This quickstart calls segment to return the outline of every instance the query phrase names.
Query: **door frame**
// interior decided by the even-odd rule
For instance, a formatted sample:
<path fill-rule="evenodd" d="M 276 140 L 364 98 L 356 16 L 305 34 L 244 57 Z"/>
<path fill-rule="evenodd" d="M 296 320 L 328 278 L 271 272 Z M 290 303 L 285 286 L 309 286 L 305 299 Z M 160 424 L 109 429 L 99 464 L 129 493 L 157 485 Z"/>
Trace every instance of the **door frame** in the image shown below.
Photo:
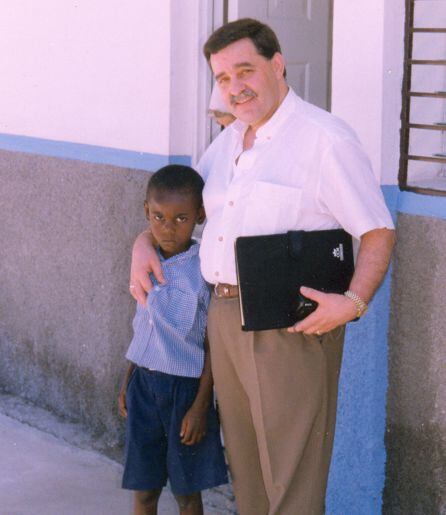
<path fill-rule="evenodd" d="M 202 51 L 202 46 L 212 31 L 228 21 L 232 21 L 238 19 L 238 0 L 198 0 L 198 23 L 197 30 L 199 45 L 197 53 L 196 86 L 197 95 L 196 100 L 196 127 L 192 160 L 192 165 L 196 164 L 215 136 L 218 130 L 207 115 L 208 104 L 213 84 L 213 77 L 208 65 L 203 58 Z M 334 0 L 328 0 L 329 4 L 328 51 L 327 68 L 327 108 L 331 112 L 332 80 L 333 31 Z"/>

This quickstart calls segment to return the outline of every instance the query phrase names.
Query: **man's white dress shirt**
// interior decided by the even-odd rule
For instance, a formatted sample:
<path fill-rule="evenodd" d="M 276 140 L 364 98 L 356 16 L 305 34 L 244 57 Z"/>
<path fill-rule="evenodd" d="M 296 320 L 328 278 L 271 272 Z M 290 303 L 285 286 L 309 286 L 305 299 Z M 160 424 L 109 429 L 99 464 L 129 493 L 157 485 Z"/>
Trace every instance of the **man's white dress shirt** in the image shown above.
<path fill-rule="evenodd" d="M 327 112 L 302 100 L 290 89 L 282 103 L 271 118 L 257 130 L 255 142 L 251 149 L 243 152 L 243 137 L 248 125 L 237 120 L 216 138 L 199 161 L 198 168 L 206 182 L 203 194 L 207 220 L 203 233 L 200 251 L 201 267 L 204 278 L 210 283 L 222 283 L 237 284 L 235 265 L 234 242 L 237 236 L 275 234 L 293 230 L 318 230 L 342 227 L 356 238 L 373 229 L 380 228 L 393 228 L 392 220 L 384 201 L 380 187 L 372 171 L 370 163 L 352 129 L 344 122 Z"/>

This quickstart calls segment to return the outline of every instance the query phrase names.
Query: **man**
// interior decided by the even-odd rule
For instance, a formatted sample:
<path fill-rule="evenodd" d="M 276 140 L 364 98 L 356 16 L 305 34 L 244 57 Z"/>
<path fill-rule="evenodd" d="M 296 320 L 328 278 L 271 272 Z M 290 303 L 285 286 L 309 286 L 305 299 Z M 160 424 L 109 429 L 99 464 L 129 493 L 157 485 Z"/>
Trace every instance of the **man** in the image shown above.
<path fill-rule="evenodd" d="M 235 120 L 235 116 L 228 112 L 226 105 L 221 97 L 220 89 L 216 83 L 212 89 L 211 99 L 209 101 L 208 115 L 216 121 L 220 126 L 223 129 L 229 125 Z"/>
<path fill-rule="evenodd" d="M 208 115 L 216 121 L 223 129 L 232 123 L 236 118 L 230 113 L 229 113 L 225 103 L 223 101 L 219 88 L 217 84 L 215 84 L 212 91 L 208 111 Z"/>
<path fill-rule="evenodd" d="M 362 315 L 387 270 L 394 241 L 393 225 L 368 161 L 353 131 L 337 118 L 303 101 L 286 84 L 285 64 L 276 36 L 270 28 L 256 20 L 244 19 L 223 26 L 211 35 L 203 48 L 228 109 L 238 119 L 213 142 L 200 161 L 199 169 L 205 180 L 204 203 L 208 218 L 200 251 L 202 273 L 208 282 L 215 285 L 208 320 L 212 367 L 238 507 L 241 515 L 310 515 L 323 513 L 326 484 L 334 434 L 338 381 L 345 323 Z M 292 229 L 315 230 L 342 227 L 360 240 L 355 272 L 348 291 L 344 295 L 328 294 L 302 287 L 304 295 L 318 302 L 317 310 L 290 329 L 247 333 L 240 330 L 233 241 L 237 236 L 282 233 Z M 144 233 L 136 240 L 130 290 L 138 301 L 145 302 L 144 290 L 149 292 L 148 269 L 160 276 L 159 266 L 149 245 L 151 235 Z"/>

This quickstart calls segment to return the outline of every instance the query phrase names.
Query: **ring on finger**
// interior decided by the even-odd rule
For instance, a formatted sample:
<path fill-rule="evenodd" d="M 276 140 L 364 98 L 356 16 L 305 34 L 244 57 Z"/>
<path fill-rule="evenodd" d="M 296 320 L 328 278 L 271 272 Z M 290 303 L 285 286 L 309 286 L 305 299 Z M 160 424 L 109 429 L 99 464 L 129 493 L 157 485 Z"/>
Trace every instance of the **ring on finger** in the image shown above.
<path fill-rule="evenodd" d="M 318 336 L 321 336 L 322 334 L 322 332 L 321 331 L 317 331 L 314 333 Z"/>
<path fill-rule="evenodd" d="M 129 289 L 135 289 L 136 287 L 136 285 L 134 284 L 130 284 Z"/>

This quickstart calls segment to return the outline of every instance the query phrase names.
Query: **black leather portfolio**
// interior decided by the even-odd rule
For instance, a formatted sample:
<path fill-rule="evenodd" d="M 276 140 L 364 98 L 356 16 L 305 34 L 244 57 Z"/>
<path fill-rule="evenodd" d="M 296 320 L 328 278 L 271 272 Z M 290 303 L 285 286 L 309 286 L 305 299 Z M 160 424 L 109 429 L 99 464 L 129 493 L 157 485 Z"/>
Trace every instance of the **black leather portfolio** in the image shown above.
<path fill-rule="evenodd" d="M 245 331 L 274 329 L 288 327 L 307 316 L 316 309 L 318 304 L 300 295 L 300 286 L 306 286 L 329 293 L 342 293 L 348 289 L 354 269 L 352 237 L 342 229 L 317 231 L 290 231 L 284 234 L 240 237 L 236 239 L 235 248 L 242 327 Z"/>

